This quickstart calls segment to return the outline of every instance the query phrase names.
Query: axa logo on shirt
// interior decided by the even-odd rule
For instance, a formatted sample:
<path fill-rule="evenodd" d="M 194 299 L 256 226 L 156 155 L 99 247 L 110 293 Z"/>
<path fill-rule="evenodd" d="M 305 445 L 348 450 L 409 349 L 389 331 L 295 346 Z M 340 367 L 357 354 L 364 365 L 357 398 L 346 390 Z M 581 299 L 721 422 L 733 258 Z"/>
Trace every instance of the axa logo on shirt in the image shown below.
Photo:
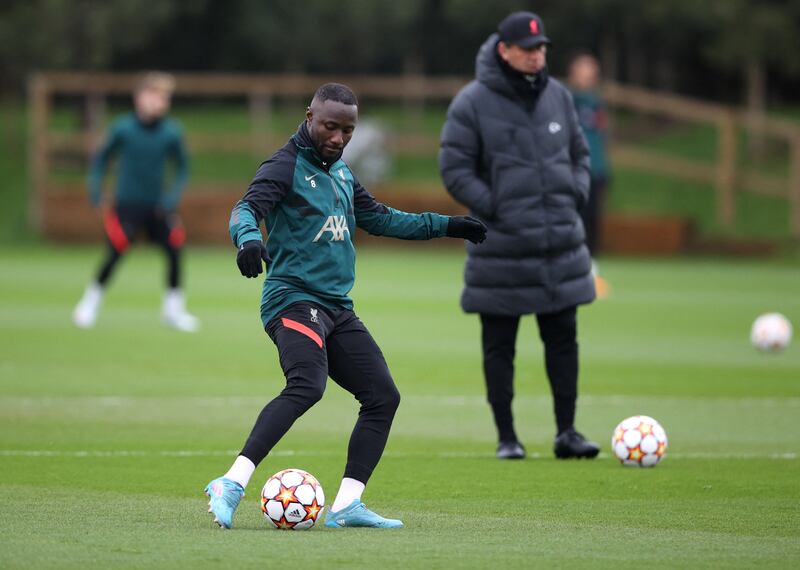
<path fill-rule="evenodd" d="M 330 241 L 343 241 L 345 232 L 349 233 L 345 216 L 328 216 L 323 226 L 314 239 L 313 242 L 318 242 L 325 232 L 331 232 L 331 237 Z"/>

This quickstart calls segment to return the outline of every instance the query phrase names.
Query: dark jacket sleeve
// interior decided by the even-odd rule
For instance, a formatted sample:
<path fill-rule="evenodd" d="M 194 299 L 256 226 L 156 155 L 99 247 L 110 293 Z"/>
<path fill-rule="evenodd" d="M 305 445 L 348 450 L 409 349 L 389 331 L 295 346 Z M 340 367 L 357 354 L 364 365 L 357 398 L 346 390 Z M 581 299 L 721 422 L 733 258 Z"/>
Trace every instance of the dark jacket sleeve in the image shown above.
<path fill-rule="evenodd" d="M 591 167 L 588 145 L 580 125 L 571 93 L 565 89 L 566 107 L 566 113 L 569 119 L 570 145 L 570 152 L 575 189 L 578 196 L 578 209 L 582 209 L 589 199 Z"/>
<path fill-rule="evenodd" d="M 370 234 L 410 240 L 425 240 L 445 236 L 450 217 L 434 213 L 425 213 L 419 214 L 405 212 L 391 208 L 377 201 L 356 179 L 354 185 L 354 212 L 357 226 L 365 230 Z"/>
<path fill-rule="evenodd" d="M 490 188 L 479 175 L 479 168 L 482 145 L 476 112 L 468 96 L 462 91 L 451 103 L 442 132 L 439 159 L 439 166 L 442 179 L 447 190 L 457 201 L 484 218 L 492 218 L 493 208 Z"/>
<path fill-rule="evenodd" d="M 229 232 L 234 245 L 238 248 L 243 242 L 263 239 L 258 226 L 290 190 L 294 171 L 295 158 L 284 152 L 280 152 L 261 164 L 254 178 L 244 196 L 233 208 L 229 223 Z"/>

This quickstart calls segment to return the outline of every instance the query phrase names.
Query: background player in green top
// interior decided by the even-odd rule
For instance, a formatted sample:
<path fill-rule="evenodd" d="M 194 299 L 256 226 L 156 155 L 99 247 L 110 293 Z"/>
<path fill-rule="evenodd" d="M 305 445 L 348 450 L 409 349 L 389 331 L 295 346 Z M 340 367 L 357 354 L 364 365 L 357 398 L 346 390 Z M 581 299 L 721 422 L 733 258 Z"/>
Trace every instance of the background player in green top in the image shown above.
<path fill-rule="evenodd" d="M 270 158 L 262 163 L 242 200 L 233 208 L 229 230 L 238 252 L 236 261 L 243 276 L 256 277 L 267 267 L 261 302 L 261 318 L 267 334 L 276 345 L 287 386 L 262 410 L 242 450 L 227 473 L 206 485 L 210 509 L 219 525 L 230 529 L 234 512 L 255 469 L 299 417 L 322 397 L 328 377 L 356 397 L 361 407 L 348 447 L 346 467 L 340 489 L 326 516 L 326 527 L 401 528 L 401 521 L 381 517 L 364 506 L 360 497 L 382 454 L 400 397 L 381 351 L 370 333 L 353 311 L 353 302 L 348 296 L 355 280 L 355 251 L 352 239 L 356 226 L 374 235 L 419 240 L 448 236 L 483 242 L 487 228 L 479 221 L 463 216 L 450 217 L 432 213 L 415 214 L 398 211 L 379 203 L 358 181 L 340 155 L 352 137 L 358 118 L 357 98 L 347 86 L 333 83 L 319 87 L 296 134 Z M 259 228 L 263 220 L 269 236 L 265 247 Z"/>
<path fill-rule="evenodd" d="M 608 128 L 609 122 L 607 108 L 599 93 L 600 81 L 600 68 L 598 60 L 592 55 L 587 53 L 579 53 L 571 59 L 568 74 L 568 83 L 571 90 L 579 122 L 589 147 L 590 161 L 590 192 L 587 202 L 581 211 L 581 215 L 586 233 L 586 244 L 593 258 L 592 270 L 594 275 L 596 292 L 599 298 L 605 298 L 609 292 L 609 285 L 599 274 L 595 259 L 600 250 L 602 219 L 610 175 L 610 164 L 607 150 Z"/>
<path fill-rule="evenodd" d="M 103 219 L 109 245 L 108 252 L 94 280 L 90 283 L 72 315 L 74 323 L 81 328 L 89 328 L 95 325 L 106 285 L 119 261 L 137 235 L 144 230 L 150 240 L 163 248 L 168 260 L 168 286 L 162 306 L 162 319 L 165 324 L 182 331 L 192 332 L 198 329 L 199 321 L 185 310 L 180 259 L 185 233 L 176 210 L 188 176 L 188 160 L 180 126 L 167 116 L 175 82 L 171 75 L 153 72 L 144 74 L 133 93 L 135 110 L 119 118 L 112 126 L 104 143 L 92 161 L 89 178 L 89 191 L 92 204 L 98 208 L 103 205 L 102 192 L 103 179 L 112 159 L 119 158 L 113 204 L 103 208 Z M 164 191 L 165 170 L 169 161 L 175 165 L 170 187 Z"/>

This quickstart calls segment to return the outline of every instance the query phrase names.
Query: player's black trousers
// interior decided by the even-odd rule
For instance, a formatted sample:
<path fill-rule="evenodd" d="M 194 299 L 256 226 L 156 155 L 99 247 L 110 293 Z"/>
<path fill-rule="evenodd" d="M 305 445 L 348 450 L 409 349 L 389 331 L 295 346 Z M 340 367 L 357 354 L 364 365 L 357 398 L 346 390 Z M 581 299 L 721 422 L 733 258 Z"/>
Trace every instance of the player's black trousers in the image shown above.
<path fill-rule="evenodd" d="M 593 177 L 591 181 L 588 201 L 580 213 L 584 226 L 586 237 L 586 244 L 592 257 L 596 257 L 602 246 L 601 239 L 602 219 L 606 197 L 607 179 Z"/>
<path fill-rule="evenodd" d="M 573 427 L 577 395 L 578 367 L 577 325 L 576 321 L 577 307 L 571 307 L 556 313 L 536 315 L 541 339 L 544 345 L 546 370 L 554 400 L 554 408 L 558 433 Z M 515 347 L 520 316 L 497 316 L 481 314 L 484 372 L 489 402 L 492 409 L 500 441 L 516 441 L 517 437 L 514 429 L 512 409 Z"/>
<path fill-rule="evenodd" d="M 168 266 L 167 283 L 170 288 L 179 288 L 182 282 L 181 267 L 181 250 L 185 235 L 179 220 L 176 215 L 168 215 L 148 206 L 119 205 L 104 214 L 104 225 L 109 245 L 108 252 L 97 274 L 96 280 L 102 287 L 107 284 L 119 262 L 140 231 L 144 230 L 149 240 L 162 248 L 167 256 Z"/>
<path fill-rule="evenodd" d="M 286 380 L 286 386 L 278 396 L 265 406 L 240 454 L 258 465 L 289 429 L 296 420 L 321 399 L 329 376 L 340 386 L 355 396 L 360 404 L 360 411 L 349 442 L 347 462 L 344 475 L 366 484 L 383 453 L 400 397 L 382 353 L 366 327 L 352 311 L 327 309 L 309 302 L 300 302 L 292 305 L 282 312 L 267 325 L 266 331 L 277 347 L 280 361 Z"/>

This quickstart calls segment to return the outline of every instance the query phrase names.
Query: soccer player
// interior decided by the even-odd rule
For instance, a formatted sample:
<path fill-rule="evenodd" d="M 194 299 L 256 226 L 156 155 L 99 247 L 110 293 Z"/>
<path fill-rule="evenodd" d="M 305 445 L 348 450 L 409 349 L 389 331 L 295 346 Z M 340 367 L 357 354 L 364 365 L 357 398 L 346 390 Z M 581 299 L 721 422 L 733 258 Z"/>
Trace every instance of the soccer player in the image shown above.
<path fill-rule="evenodd" d="M 89 177 L 90 200 L 95 207 L 101 207 L 103 178 L 113 158 L 120 156 L 113 205 L 105 209 L 103 216 L 109 246 L 106 256 L 94 281 L 90 283 L 73 313 L 74 325 L 83 328 L 92 328 L 96 322 L 106 287 L 120 260 L 140 231 L 145 231 L 149 239 L 163 248 L 168 260 L 168 286 L 162 306 L 162 321 L 168 326 L 184 332 L 197 331 L 199 321 L 186 311 L 181 284 L 182 279 L 180 261 L 185 232 L 176 212 L 188 176 L 188 161 L 180 126 L 167 116 L 175 81 L 170 74 L 146 73 L 137 84 L 133 96 L 135 109 L 117 120 L 112 126 L 105 142 L 93 159 Z M 164 192 L 165 167 L 169 161 L 173 162 L 175 170 L 170 190 Z"/>
<path fill-rule="evenodd" d="M 360 498 L 383 452 L 400 397 L 379 347 L 355 313 L 348 294 L 354 283 L 355 250 L 351 235 L 357 226 L 370 233 L 415 241 L 447 236 L 478 243 L 484 240 L 486 229 L 481 222 L 465 216 L 448 217 L 434 213 L 411 214 L 381 205 L 358 181 L 341 156 L 357 125 L 358 105 L 355 94 L 345 85 L 330 83 L 318 88 L 301 124 L 287 144 L 262 163 L 242 200 L 235 205 L 230 220 L 230 235 L 238 250 L 237 264 L 243 276 L 253 278 L 262 273 L 262 262 L 268 267 L 261 301 L 261 318 L 267 334 L 276 345 L 287 385 L 281 393 L 263 408 L 242 450 L 227 473 L 206 485 L 210 509 L 220 527 L 231 528 L 233 515 L 256 467 L 285 434 L 295 421 L 322 397 L 328 376 L 360 401 L 360 412 L 350 439 L 344 476 L 338 493 L 325 518 L 327 527 L 400 528 L 403 522 L 385 518 L 367 509 Z M 266 248 L 258 226 L 263 219 L 268 235 Z"/>
<path fill-rule="evenodd" d="M 600 68 L 598 60 L 590 53 L 580 53 L 573 58 L 569 64 L 568 81 L 573 97 L 579 123 L 588 143 L 591 162 L 589 195 L 586 206 L 580 211 L 586 234 L 586 244 L 593 258 L 592 267 L 598 299 L 608 297 L 610 287 L 606 280 L 599 275 L 596 259 L 601 246 L 600 234 L 610 172 L 610 165 L 607 148 L 608 140 L 608 115 L 606 106 L 599 93 L 600 81 Z"/>

